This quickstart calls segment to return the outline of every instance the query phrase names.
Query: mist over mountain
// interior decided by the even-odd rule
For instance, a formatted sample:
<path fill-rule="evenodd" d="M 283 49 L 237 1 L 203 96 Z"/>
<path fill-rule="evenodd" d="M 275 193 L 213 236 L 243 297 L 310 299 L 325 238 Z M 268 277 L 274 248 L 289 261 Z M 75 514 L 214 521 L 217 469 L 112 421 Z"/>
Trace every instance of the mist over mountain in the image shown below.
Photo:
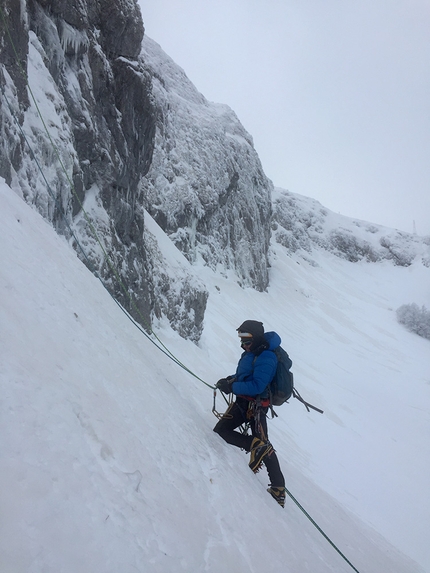
<path fill-rule="evenodd" d="M 251 138 L 229 107 L 209 102 L 194 87 L 183 72 L 151 39 L 144 37 L 144 26 L 138 5 L 130 0 L 91 2 L 5 0 L 1 25 L 0 83 L 3 94 L 0 111 L 0 175 L 64 235 L 68 237 L 85 263 L 100 275 L 112 293 L 138 320 L 148 326 L 163 315 L 181 335 L 197 341 L 201 335 L 208 292 L 193 271 L 193 264 L 200 260 L 213 269 L 233 271 L 239 284 L 264 291 L 269 283 L 269 247 L 273 228 L 275 240 L 291 251 L 324 248 L 354 261 L 391 259 L 394 264 L 407 265 L 421 252 L 422 238 L 359 223 L 354 227 L 335 219 L 326 237 L 324 208 L 315 202 L 303 212 L 300 197 L 282 192 L 272 203 L 273 186 L 264 173 Z M 145 208 L 185 256 L 181 272 L 173 277 L 153 238 L 145 226 Z M 131 306 L 112 270 L 112 265 L 121 269 L 121 280 L 134 297 L 136 308 Z M 101 242 L 96 241 L 84 213 L 88 213 Z M 85 245 L 86 257 L 77 243 Z"/>

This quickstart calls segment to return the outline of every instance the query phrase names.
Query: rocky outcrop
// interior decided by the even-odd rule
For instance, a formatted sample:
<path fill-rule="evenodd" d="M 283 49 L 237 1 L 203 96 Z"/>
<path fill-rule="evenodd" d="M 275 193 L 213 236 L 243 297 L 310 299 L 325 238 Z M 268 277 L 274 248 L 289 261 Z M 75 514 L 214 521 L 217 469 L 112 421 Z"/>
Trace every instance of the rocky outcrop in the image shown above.
<path fill-rule="evenodd" d="M 29 104 L 25 74 L 28 49 L 28 29 L 25 25 L 27 15 L 21 13 L 21 0 L 7 0 L 1 5 L 0 20 L 0 87 L 2 96 L 0 100 L 0 176 L 4 177 L 7 182 L 12 182 L 12 172 L 22 164 L 24 142 L 15 126 L 10 120 L 10 112 L 6 98 L 5 100 L 8 80 L 13 87 L 13 93 L 8 94 L 12 98 L 16 97 L 21 105 L 15 105 L 14 111 L 20 124 L 23 122 L 23 110 L 28 108 Z M 10 40 L 10 33 L 13 33 L 14 45 Z"/>
<path fill-rule="evenodd" d="M 67 237 L 85 263 L 102 278 L 109 291 L 148 329 L 154 319 L 166 320 L 183 336 L 198 342 L 201 333 L 208 294 L 195 269 L 201 263 L 218 272 L 237 277 L 239 284 L 264 291 L 269 283 L 269 248 L 272 235 L 276 242 L 310 260 L 318 247 L 353 262 L 390 260 L 397 265 L 408 266 L 421 254 L 423 264 L 430 266 L 430 256 L 426 239 L 333 214 L 315 201 L 274 188 L 265 175 L 251 138 L 230 108 L 207 101 L 190 82 L 183 71 L 151 40 L 146 38 L 138 4 L 131 0 L 2 0 L 0 26 L 0 174 L 8 184 Z M 180 256 L 171 266 L 171 249 Z"/>
<path fill-rule="evenodd" d="M 421 237 L 381 226 L 335 214 L 322 206 L 318 201 L 277 188 L 274 193 L 274 211 L 272 224 L 273 236 L 276 242 L 282 245 L 291 253 L 300 252 L 309 260 L 309 256 L 317 249 L 323 249 L 351 262 L 363 261 L 374 262 L 389 260 L 396 266 L 410 266 L 415 259 L 420 260 L 424 266 L 429 266 L 429 253 L 430 238 Z"/>
<path fill-rule="evenodd" d="M 1 53 L 0 87 L 5 96 L 1 101 L 0 118 L 0 175 L 62 233 L 69 237 L 85 263 L 97 271 L 117 299 L 142 323 L 149 325 L 153 314 L 165 312 L 182 335 L 198 339 L 207 294 L 201 284 L 195 290 L 187 288 L 178 293 L 176 288 L 169 289 L 156 247 L 149 247 L 144 231 L 145 189 L 139 183 L 150 167 L 154 148 L 155 114 L 152 98 L 152 79 L 139 57 L 144 30 L 139 8 L 135 0 L 101 0 L 97 2 L 72 0 L 28 0 L 27 7 L 19 0 L 5 0 L 0 31 Z M 171 309 L 185 304 L 199 322 L 184 327 L 174 316 Z M 161 280 L 157 273 L 163 277 L 163 296 L 156 290 Z M 136 302 L 131 305 L 126 291 L 132 294 Z M 87 219 L 85 212 L 91 213 L 91 225 Z M 84 247 L 87 256 L 82 255 L 80 246 Z M 192 281 L 192 271 L 189 276 L 184 283 Z M 100 240 L 94 238 L 93 229 Z"/>
<path fill-rule="evenodd" d="M 142 49 L 142 63 L 152 77 L 156 125 L 155 143 L 152 163 L 142 182 L 147 200 L 147 209 L 191 263 L 201 260 L 213 269 L 234 269 L 242 286 L 251 286 L 261 291 L 268 286 L 268 252 L 270 240 L 271 196 L 272 185 L 265 175 L 251 138 L 229 107 L 208 102 L 194 87 L 180 68 L 150 39 L 144 38 Z"/>
<path fill-rule="evenodd" d="M 0 102 L 0 176 L 69 239 L 83 261 L 98 273 L 111 292 L 139 322 L 149 326 L 153 317 L 166 316 L 182 336 L 198 340 L 202 327 L 207 293 L 191 266 L 199 260 L 213 269 L 233 269 L 242 285 L 264 290 L 268 284 L 268 253 L 270 238 L 271 184 L 264 174 L 250 136 L 229 107 L 208 103 L 189 81 L 182 70 L 153 42 L 144 38 L 144 26 L 136 0 L 26 0 L 4 0 L 0 33 L 0 86 L 5 97 Z M 187 259 L 173 278 L 162 253 L 145 227 L 144 213 L 145 207 Z M 128 293 L 133 295 L 134 303 L 130 304 Z"/>

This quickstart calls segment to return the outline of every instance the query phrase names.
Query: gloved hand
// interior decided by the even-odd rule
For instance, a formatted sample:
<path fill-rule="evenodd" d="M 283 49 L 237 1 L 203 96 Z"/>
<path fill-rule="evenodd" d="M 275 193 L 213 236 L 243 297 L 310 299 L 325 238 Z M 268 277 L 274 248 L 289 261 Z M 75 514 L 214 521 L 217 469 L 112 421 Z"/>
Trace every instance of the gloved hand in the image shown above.
<path fill-rule="evenodd" d="M 232 379 L 222 378 L 216 383 L 215 387 L 220 390 L 224 393 L 229 395 L 232 391 L 232 384 L 233 380 Z"/>

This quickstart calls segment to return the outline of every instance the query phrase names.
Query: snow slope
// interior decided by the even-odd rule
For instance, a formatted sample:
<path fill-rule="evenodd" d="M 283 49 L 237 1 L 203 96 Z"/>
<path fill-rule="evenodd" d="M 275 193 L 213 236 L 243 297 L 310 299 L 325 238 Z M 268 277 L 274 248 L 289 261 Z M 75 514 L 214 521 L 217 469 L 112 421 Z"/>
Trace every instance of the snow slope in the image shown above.
<path fill-rule="evenodd" d="M 179 572 L 346 572 L 352 570 L 289 499 L 283 511 L 265 491 L 267 476 L 250 472 L 245 454 L 221 441 L 213 432 L 212 391 L 165 356 L 128 320 L 95 277 L 82 265 L 66 242 L 34 211 L 0 181 L 0 292 L 1 463 L 0 482 L 0 570 L 5 573 Z M 385 263 L 349 263 L 323 251 L 314 253 L 312 264 L 276 245 L 272 246 L 271 286 L 266 294 L 238 287 L 233 276 L 218 276 L 204 266 L 198 270 L 210 293 L 204 332 L 199 348 L 181 338 L 160 321 L 155 331 L 185 364 L 209 383 L 234 370 L 240 351 L 235 329 L 245 318 L 257 318 L 279 332 L 294 362 L 295 380 L 303 396 L 325 410 L 325 414 L 307 413 L 298 402 L 283 406 L 270 424 L 271 438 L 279 454 L 289 489 L 361 573 L 416 573 L 430 570 L 428 474 L 430 364 L 429 343 L 396 324 L 394 309 L 406 302 L 429 303 L 428 269 L 417 263 L 405 269 Z M 153 224 L 150 232 L 161 233 Z"/>

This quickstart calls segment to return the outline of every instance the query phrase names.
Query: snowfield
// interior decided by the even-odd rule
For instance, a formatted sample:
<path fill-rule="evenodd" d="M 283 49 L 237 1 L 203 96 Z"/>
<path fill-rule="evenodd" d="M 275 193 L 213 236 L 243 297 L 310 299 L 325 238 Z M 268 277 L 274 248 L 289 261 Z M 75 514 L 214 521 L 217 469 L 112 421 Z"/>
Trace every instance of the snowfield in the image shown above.
<path fill-rule="evenodd" d="M 79 260 L 66 241 L 1 181 L 0 186 L 0 285 L 1 467 L 0 570 L 4 573 L 103 573 L 230 572 L 305 573 L 347 572 L 352 570 L 289 498 L 283 511 L 266 492 L 267 477 L 263 471 L 255 477 L 247 466 L 246 453 L 229 446 L 213 433 L 212 391 L 164 355 L 128 319 L 100 283 Z M 406 269 L 389 263 L 350 263 L 322 250 L 312 252 L 312 262 L 273 243 L 271 255 L 271 285 L 266 293 L 238 287 L 234 274 L 217 274 L 202 266 L 197 271 L 210 293 L 203 335 L 199 347 L 181 338 L 161 321 L 153 327 L 159 337 L 186 366 L 210 384 L 234 370 L 240 351 L 235 329 L 246 318 L 263 320 L 267 330 L 276 330 L 293 360 L 296 384 L 303 397 L 326 411 L 309 413 L 296 401 L 277 409 L 279 416 L 268 425 L 285 474 L 288 488 L 360 573 L 416 573 L 430 570 L 428 473 L 430 366 L 429 341 L 412 334 L 396 322 L 395 309 L 406 302 L 430 305 L 429 270 L 418 260 Z M 151 232 L 159 235 L 167 259 L 177 260 L 177 251 L 152 221 Z"/>
<path fill-rule="evenodd" d="M 430 573 L 430 500 L 428 495 L 430 418 L 430 342 L 410 332 L 396 321 L 396 308 L 405 304 L 430 305 L 430 239 L 333 214 L 316 201 L 276 188 L 266 176 L 249 135 L 229 107 L 208 102 L 156 43 L 145 37 L 138 56 L 143 24 L 136 19 L 135 3 L 126 0 L 112 4 L 121 23 L 130 22 L 129 34 L 121 37 L 110 25 L 93 30 L 99 14 L 89 3 L 73 2 L 70 8 L 85 26 L 79 30 L 48 9 L 28 10 L 22 1 L 15 31 L 34 97 L 28 105 L 22 80 L 14 73 L 7 38 L 1 66 L 4 88 L 1 110 L 3 170 L 13 190 L 0 177 L 0 380 L 2 385 L 0 419 L 0 573 L 202 573 L 316 573 L 358 571 L 362 573 Z M 213 433 L 213 391 L 205 385 L 234 372 L 241 350 L 235 329 L 246 319 L 262 320 L 267 330 L 277 331 L 291 357 L 297 388 L 304 398 L 324 410 L 324 415 L 307 411 L 296 400 L 278 409 L 279 417 L 269 422 L 270 436 L 280 458 L 288 488 L 349 561 L 341 557 L 289 497 L 284 511 L 268 496 L 266 473 L 251 474 L 246 453 L 229 446 Z M 73 231 L 103 277 L 105 252 L 111 253 L 143 312 L 155 314 L 153 329 L 159 340 L 137 328 L 72 250 Z M 71 192 L 69 175 L 85 195 L 84 205 L 102 241 L 96 241 Z M 116 57 L 123 39 L 135 60 Z M 161 349 L 159 339 L 189 370 L 183 369 Z M 219 395 L 217 409 L 225 407 Z"/>

